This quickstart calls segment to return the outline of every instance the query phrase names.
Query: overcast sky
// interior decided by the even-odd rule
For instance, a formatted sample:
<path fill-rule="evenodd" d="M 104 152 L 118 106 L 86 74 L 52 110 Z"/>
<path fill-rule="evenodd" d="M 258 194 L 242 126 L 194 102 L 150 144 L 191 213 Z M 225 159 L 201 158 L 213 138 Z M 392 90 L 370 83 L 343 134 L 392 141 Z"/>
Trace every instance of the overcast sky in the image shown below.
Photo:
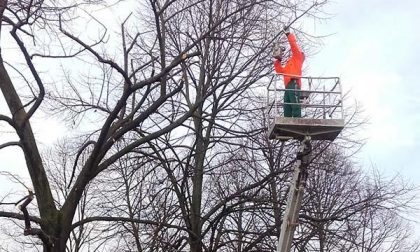
<path fill-rule="evenodd" d="M 367 168 L 374 166 L 384 175 L 389 178 L 398 174 L 415 185 L 420 186 L 420 71 L 420 0 L 339 0 L 329 5 L 328 11 L 334 16 L 322 25 L 317 25 L 315 31 L 317 35 L 335 34 L 324 39 L 324 45 L 318 54 L 307 60 L 308 75 L 318 75 L 339 76 L 345 90 L 350 90 L 350 97 L 363 106 L 364 114 L 369 120 L 369 124 L 361 133 L 368 141 L 357 156 L 359 163 Z M 420 220 L 420 210 L 410 218 Z M 420 221 L 416 225 L 416 235 L 420 236 Z"/>
<path fill-rule="evenodd" d="M 324 39 L 324 45 L 318 54 L 307 61 L 309 75 L 315 74 L 340 76 L 343 85 L 346 90 L 350 90 L 350 96 L 362 105 L 365 116 L 369 118 L 370 123 L 361 134 L 369 138 L 359 157 L 361 161 L 367 165 L 373 164 L 385 173 L 391 175 L 398 172 L 420 185 L 420 170 L 418 156 L 420 152 L 420 87 L 419 83 L 420 53 L 420 1 L 414 0 L 342 0 L 330 4 L 328 9 L 329 13 L 333 14 L 332 18 L 321 25 L 317 25 L 315 31 L 318 35 L 335 34 Z"/>

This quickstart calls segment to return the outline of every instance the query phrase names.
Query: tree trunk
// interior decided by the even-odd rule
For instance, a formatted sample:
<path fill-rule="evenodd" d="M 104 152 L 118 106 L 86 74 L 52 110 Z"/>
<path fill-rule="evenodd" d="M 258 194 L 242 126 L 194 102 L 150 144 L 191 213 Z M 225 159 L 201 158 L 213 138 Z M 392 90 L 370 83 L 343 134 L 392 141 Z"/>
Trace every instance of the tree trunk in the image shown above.
<path fill-rule="evenodd" d="M 196 127 L 197 132 L 195 162 L 194 172 L 193 177 L 193 188 L 191 208 L 191 215 L 190 219 L 191 227 L 192 234 L 190 234 L 190 240 L 191 252 L 202 252 L 201 241 L 201 231 L 202 227 L 201 212 L 202 190 L 204 169 L 204 161 L 206 150 L 204 141 L 201 130 L 202 126 L 201 122 L 196 123 L 197 129 Z M 196 121 L 201 121 L 201 120 L 197 118 Z"/>
<path fill-rule="evenodd" d="M 9 109 L 12 116 L 11 120 L 14 128 L 19 138 L 19 144 L 24 154 L 27 168 L 31 179 L 37 201 L 41 222 L 40 224 L 42 231 L 37 229 L 33 229 L 33 232 L 29 232 L 29 235 L 36 235 L 41 238 L 44 244 L 46 244 L 54 237 L 47 234 L 57 234 L 55 227 L 61 227 L 56 223 L 60 223 L 60 212 L 56 209 L 48 179 L 46 174 L 41 156 L 39 152 L 35 138 L 26 112 L 19 96 L 4 66 L 1 52 L 0 54 L 0 87 Z M 47 244 L 43 251 L 50 251 Z M 56 250 L 59 251 L 65 251 L 65 247 L 64 250 Z"/>
<path fill-rule="evenodd" d="M 319 245 L 319 250 L 320 252 L 324 252 L 325 250 L 325 239 L 324 224 L 322 223 L 321 222 L 318 226 Z"/>

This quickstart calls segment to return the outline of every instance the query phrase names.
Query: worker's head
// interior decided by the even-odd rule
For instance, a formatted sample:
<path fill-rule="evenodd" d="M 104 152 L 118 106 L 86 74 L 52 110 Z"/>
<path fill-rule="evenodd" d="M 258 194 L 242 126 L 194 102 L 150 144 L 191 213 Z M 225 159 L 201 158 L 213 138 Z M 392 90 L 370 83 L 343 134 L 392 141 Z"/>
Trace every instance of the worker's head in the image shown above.
<path fill-rule="evenodd" d="M 286 47 L 282 46 L 281 46 L 279 50 L 279 53 L 280 59 L 283 58 L 284 54 L 285 50 L 286 52 Z"/>
<path fill-rule="evenodd" d="M 284 52 L 286 49 L 285 47 L 277 44 L 275 44 L 273 48 L 273 57 L 279 60 L 281 60 L 283 58 Z"/>

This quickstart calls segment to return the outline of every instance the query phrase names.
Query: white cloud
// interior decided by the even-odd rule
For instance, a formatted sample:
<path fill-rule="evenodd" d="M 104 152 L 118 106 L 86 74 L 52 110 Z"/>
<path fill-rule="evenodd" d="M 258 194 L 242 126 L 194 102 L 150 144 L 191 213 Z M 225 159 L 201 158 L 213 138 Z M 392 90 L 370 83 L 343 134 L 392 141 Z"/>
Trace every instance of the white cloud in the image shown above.
<path fill-rule="evenodd" d="M 33 131 L 35 132 L 37 141 L 43 145 L 50 146 L 54 143 L 60 138 L 61 138 L 66 135 L 66 130 L 65 126 L 54 118 L 52 117 L 47 117 L 42 120 L 33 120 L 32 125 L 34 130 Z"/>

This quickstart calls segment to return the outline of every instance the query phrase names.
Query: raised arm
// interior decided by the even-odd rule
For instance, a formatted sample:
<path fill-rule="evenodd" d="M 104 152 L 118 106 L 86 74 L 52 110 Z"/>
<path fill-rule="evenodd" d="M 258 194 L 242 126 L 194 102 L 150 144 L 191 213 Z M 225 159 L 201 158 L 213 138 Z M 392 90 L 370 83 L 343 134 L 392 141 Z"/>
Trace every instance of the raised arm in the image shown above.
<path fill-rule="evenodd" d="M 298 45 L 296 41 L 296 37 L 292 33 L 288 33 L 287 36 L 291 49 L 292 53 L 293 56 L 298 57 L 302 57 L 302 52 Z"/>

